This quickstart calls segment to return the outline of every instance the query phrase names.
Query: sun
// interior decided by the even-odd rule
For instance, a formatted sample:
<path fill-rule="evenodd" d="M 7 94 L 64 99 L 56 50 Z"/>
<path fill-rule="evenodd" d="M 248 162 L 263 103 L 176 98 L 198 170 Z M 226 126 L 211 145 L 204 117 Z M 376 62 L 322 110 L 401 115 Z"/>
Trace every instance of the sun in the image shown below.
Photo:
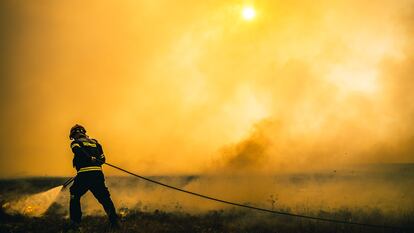
<path fill-rule="evenodd" d="M 245 8 L 244 6 L 241 13 L 244 20 L 249 21 L 250 21 L 255 18 L 256 14 L 256 13 L 254 8 L 250 6 L 246 6 Z"/>

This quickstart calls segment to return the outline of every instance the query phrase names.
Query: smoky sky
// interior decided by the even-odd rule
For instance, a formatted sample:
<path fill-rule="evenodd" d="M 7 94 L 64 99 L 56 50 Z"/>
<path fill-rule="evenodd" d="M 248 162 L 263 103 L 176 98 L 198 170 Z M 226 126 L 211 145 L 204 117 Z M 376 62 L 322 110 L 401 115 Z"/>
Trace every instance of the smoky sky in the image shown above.
<path fill-rule="evenodd" d="M 348 1 L 142 1 L 1 1 L 1 66 L 0 176 L 50 175 L 70 175 L 74 173 L 68 135 L 69 128 L 76 123 L 84 124 L 90 136 L 102 143 L 108 161 L 123 167 L 146 174 L 184 174 L 227 170 L 246 171 L 265 170 L 271 172 L 309 168 L 317 169 L 355 163 L 401 163 L 414 162 L 413 94 L 414 52 L 413 45 L 414 1 L 378 1 L 372 2 Z M 248 22 L 243 20 L 239 13 L 244 5 L 255 6 L 257 18 Z M 108 169 L 104 171 L 109 174 L 119 174 Z"/>

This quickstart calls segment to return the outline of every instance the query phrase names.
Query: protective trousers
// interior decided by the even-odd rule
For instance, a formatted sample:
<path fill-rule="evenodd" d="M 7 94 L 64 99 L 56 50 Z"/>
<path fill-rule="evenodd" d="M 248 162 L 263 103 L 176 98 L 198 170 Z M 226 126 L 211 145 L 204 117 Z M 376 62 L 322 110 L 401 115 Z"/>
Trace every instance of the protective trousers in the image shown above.
<path fill-rule="evenodd" d="M 75 177 L 73 185 L 70 188 L 70 192 L 71 196 L 70 201 L 70 219 L 76 223 L 80 223 L 82 215 L 80 202 L 80 198 L 89 190 L 91 191 L 94 196 L 99 202 L 103 207 L 105 211 L 108 216 L 111 223 L 117 223 L 117 217 L 114 205 L 110 197 L 110 194 L 107 187 L 105 185 L 105 180 L 102 171 L 88 171 L 86 172 L 81 172 Z"/>

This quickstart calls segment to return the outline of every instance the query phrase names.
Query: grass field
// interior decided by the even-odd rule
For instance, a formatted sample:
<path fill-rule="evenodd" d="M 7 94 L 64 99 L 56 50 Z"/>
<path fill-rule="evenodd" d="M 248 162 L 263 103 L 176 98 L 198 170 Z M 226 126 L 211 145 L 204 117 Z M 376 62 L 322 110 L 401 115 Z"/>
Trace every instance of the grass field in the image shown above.
<path fill-rule="evenodd" d="M 248 211 L 243 211 L 236 209 L 212 211 L 201 214 L 190 214 L 182 212 L 165 212 L 156 210 L 152 212 L 131 211 L 122 217 L 122 228 L 119 232 L 181 232 L 185 233 L 190 232 L 227 232 L 231 233 L 248 232 L 275 232 L 279 233 L 300 232 L 304 233 L 319 232 L 327 233 L 338 232 L 414 232 L 407 230 L 386 229 L 376 228 L 371 228 L 341 224 L 337 224 L 296 219 L 268 214 L 260 214 Z M 0 232 L 63 232 L 68 222 L 66 217 L 55 215 L 48 215 L 39 217 L 11 216 L 1 215 Z M 328 214 L 322 212 L 313 214 L 319 216 L 335 218 L 344 218 L 371 223 L 380 223 L 387 222 L 395 225 L 408 227 L 413 225 L 414 214 L 410 213 L 405 215 L 395 216 L 387 216 L 383 214 L 378 210 L 365 211 L 363 210 L 348 210 L 344 209 L 337 212 Z M 87 216 L 83 219 L 82 226 L 83 232 L 110 232 L 104 216 Z"/>
<path fill-rule="evenodd" d="M 401 167 L 389 167 L 365 170 L 338 171 L 308 174 L 293 174 L 276 176 L 262 182 L 263 177 L 247 181 L 246 177 L 202 177 L 196 176 L 174 177 L 153 177 L 157 179 L 187 189 L 233 201 L 269 209 L 319 217 L 374 224 L 398 226 L 407 229 L 395 229 L 377 228 L 331 223 L 283 216 L 219 204 L 175 192 L 127 177 L 108 177 L 107 182 L 121 218 L 122 227 L 119 232 L 243 232 L 261 233 L 272 232 L 278 233 L 343 232 L 414 232 L 414 211 L 412 190 L 414 186 L 413 166 Z M 68 190 L 61 193 L 42 216 L 33 216 L 24 212 L 11 212 L 7 207 L 17 201 L 61 184 L 67 178 L 40 178 L 0 179 L 0 197 L 2 202 L 0 214 L 0 232 L 64 232 L 68 222 Z M 109 232 L 106 219 L 101 208 L 89 193 L 82 200 L 83 215 L 82 232 Z"/>

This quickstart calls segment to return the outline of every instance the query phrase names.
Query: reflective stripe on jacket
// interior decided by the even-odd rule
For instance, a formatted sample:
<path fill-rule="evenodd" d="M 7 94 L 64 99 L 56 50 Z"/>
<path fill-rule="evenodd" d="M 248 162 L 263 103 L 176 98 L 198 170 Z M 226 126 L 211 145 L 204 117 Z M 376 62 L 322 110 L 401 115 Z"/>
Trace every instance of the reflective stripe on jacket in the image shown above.
<path fill-rule="evenodd" d="M 102 168 L 99 166 L 91 166 L 87 167 L 84 167 L 79 169 L 78 173 L 92 171 L 102 171 Z"/>

